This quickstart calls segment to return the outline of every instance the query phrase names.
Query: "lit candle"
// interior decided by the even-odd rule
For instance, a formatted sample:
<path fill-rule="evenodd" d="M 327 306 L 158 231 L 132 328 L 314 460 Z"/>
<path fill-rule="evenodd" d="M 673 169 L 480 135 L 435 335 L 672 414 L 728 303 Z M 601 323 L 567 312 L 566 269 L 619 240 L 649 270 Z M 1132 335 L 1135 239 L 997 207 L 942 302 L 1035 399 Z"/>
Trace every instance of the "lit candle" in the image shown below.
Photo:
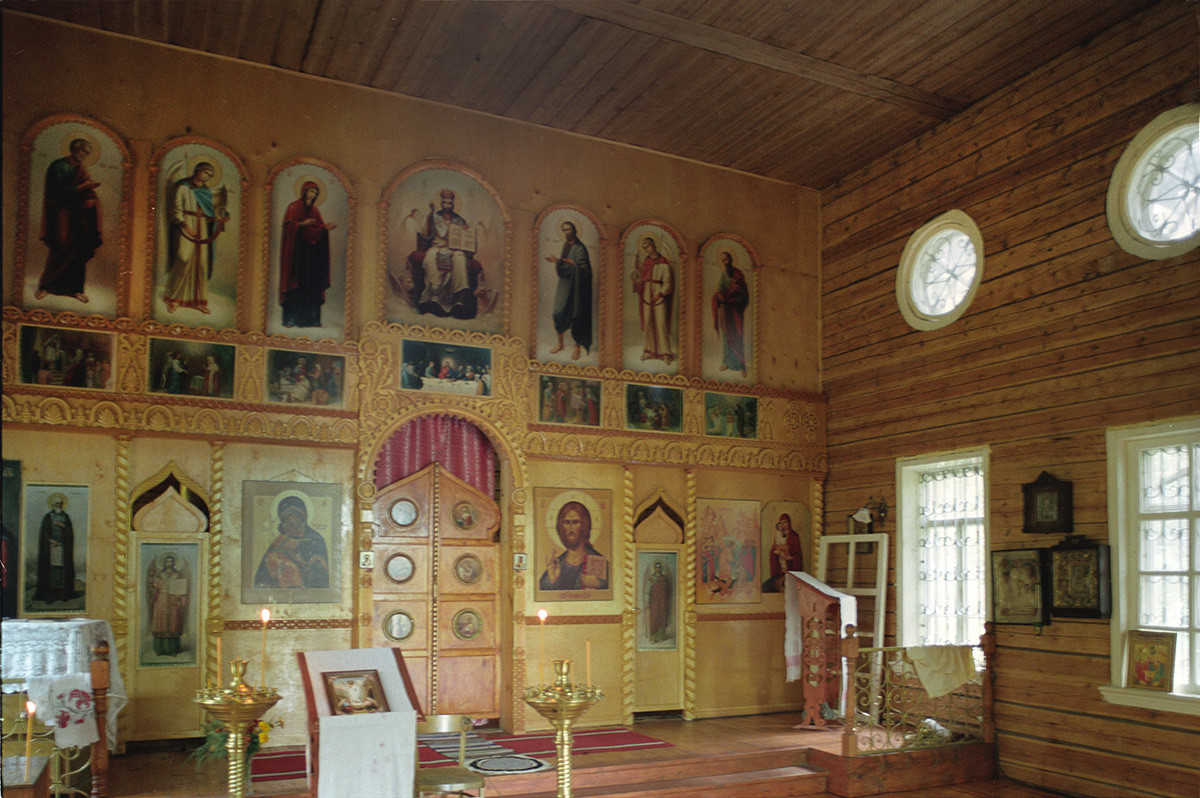
<path fill-rule="evenodd" d="M 261 611 L 262 625 L 262 664 L 260 680 L 260 688 L 264 690 L 266 686 L 265 677 L 267 650 L 267 630 L 270 617 L 270 610 L 265 608 Z"/>
<path fill-rule="evenodd" d="M 585 644 L 586 684 L 590 686 L 592 682 L 591 675 L 591 641 L 587 640 Z"/>
<path fill-rule="evenodd" d="M 548 613 L 545 609 L 538 610 L 538 616 L 540 623 L 540 642 L 539 665 L 539 683 L 545 684 L 544 671 L 546 651 L 545 638 L 545 623 Z"/>
<path fill-rule="evenodd" d="M 32 751 L 32 731 L 33 721 L 36 714 L 36 705 L 31 701 L 26 701 L 25 705 L 27 714 L 25 753 L 25 781 L 28 782 L 30 775 L 30 763 Z"/>

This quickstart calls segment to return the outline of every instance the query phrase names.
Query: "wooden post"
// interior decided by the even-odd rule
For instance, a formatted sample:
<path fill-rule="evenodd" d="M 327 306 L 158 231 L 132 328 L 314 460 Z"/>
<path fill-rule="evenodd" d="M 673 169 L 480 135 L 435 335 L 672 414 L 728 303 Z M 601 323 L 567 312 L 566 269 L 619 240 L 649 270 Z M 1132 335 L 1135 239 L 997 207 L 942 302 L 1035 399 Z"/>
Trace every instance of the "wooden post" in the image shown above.
<path fill-rule="evenodd" d="M 93 657 L 90 665 L 95 713 L 99 738 L 91 747 L 92 798 L 108 798 L 108 763 L 107 729 L 108 693 L 110 678 L 109 646 L 106 641 L 101 641 L 92 648 Z"/>
<path fill-rule="evenodd" d="M 994 683 L 996 676 L 996 646 L 995 623 L 986 621 L 984 633 L 981 637 L 981 646 L 984 657 L 984 672 L 982 681 L 982 733 L 984 742 L 991 744 L 995 742 L 995 728 L 993 715 L 994 699 Z"/>
<path fill-rule="evenodd" d="M 859 651 L 859 643 L 856 633 L 856 625 L 846 624 L 845 633 L 841 640 L 841 655 L 846 664 L 846 678 L 843 687 L 845 714 L 843 719 L 842 756 L 851 757 L 857 754 L 855 681 L 855 676 Z"/>

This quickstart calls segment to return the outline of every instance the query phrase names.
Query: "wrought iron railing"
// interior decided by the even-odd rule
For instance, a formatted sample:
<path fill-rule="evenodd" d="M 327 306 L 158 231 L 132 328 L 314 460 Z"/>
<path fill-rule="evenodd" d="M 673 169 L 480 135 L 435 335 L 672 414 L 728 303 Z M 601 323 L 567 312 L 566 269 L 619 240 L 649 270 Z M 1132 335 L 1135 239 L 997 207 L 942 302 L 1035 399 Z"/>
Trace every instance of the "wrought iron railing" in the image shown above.
<path fill-rule="evenodd" d="M 905 647 L 858 648 L 852 644 L 846 652 L 848 668 L 843 754 L 851 756 L 991 741 L 991 676 L 985 665 L 975 677 L 945 695 L 931 697 L 922 684 Z M 975 663 L 982 664 L 990 648 L 990 629 L 980 645 L 972 647 Z"/>
<path fill-rule="evenodd" d="M 87 746 L 82 747 L 60 748 L 55 746 L 53 729 L 37 721 L 33 726 L 31 751 L 34 756 L 45 756 L 50 758 L 49 794 L 62 796 L 66 795 L 87 796 L 91 794 L 90 770 L 91 762 L 91 748 Z M 26 739 L 25 692 L 4 693 L 3 723 L 0 732 L 4 757 L 24 755 Z M 5 679 L 4 683 L 17 684 L 25 680 Z"/>

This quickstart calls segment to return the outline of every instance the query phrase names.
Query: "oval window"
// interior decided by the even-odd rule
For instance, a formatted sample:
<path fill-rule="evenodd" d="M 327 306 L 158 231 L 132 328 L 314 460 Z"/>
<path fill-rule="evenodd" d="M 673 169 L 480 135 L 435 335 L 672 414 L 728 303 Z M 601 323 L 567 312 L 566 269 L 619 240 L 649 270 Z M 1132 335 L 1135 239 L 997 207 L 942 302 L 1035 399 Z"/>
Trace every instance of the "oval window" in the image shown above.
<path fill-rule="evenodd" d="M 1165 112 L 1157 117 L 1134 137 L 1119 159 L 1110 182 L 1106 202 L 1106 211 L 1109 228 L 1118 244 L 1130 254 L 1147 259 L 1163 259 L 1183 254 L 1200 245 L 1200 105 L 1191 104 Z"/>
<path fill-rule="evenodd" d="M 981 281 L 983 270 L 983 250 L 981 234 L 973 221 L 965 213 L 955 210 L 940 215 L 918 229 L 910 238 L 902 254 L 896 284 L 897 299 L 902 314 L 911 327 L 921 330 L 932 330 L 945 326 L 961 316 L 972 300 Z"/>

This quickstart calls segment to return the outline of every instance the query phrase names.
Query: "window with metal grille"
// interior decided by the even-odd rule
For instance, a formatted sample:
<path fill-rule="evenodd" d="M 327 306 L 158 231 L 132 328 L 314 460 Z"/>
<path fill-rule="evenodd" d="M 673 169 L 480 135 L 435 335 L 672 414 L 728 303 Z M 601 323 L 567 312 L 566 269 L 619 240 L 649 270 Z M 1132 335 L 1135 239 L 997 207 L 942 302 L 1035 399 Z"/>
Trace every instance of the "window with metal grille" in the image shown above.
<path fill-rule="evenodd" d="M 1187 419 L 1154 426 L 1108 431 L 1109 457 L 1110 531 L 1114 564 L 1114 612 L 1112 622 L 1112 686 L 1101 691 L 1111 701 L 1200 714 L 1200 419 Z M 1130 633 L 1143 631 L 1174 635 L 1175 653 L 1171 690 L 1158 692 L 1130 687 Z"/>
<path fill-rule="evenodd" d="M 987 453 L 983 451 L 900 461 L 897 465 L 900 509 L 898 600 L 901 610 L 899 637 L 903 645 L 978 644 L 986 617 L 987 599 L 986 561 L 988 552 L 986 475 Z"/>

